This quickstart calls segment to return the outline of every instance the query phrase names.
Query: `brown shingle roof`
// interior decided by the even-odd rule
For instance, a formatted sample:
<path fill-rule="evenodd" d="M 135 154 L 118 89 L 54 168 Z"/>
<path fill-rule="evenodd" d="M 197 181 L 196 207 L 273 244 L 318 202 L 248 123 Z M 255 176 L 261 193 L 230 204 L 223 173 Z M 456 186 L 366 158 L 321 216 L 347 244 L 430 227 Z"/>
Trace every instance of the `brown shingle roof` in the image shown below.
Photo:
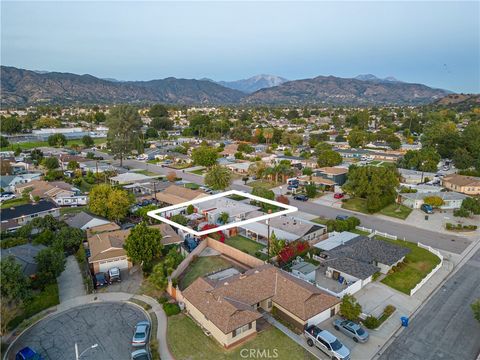
<path fill-rule="evenodd" d="M 170 186 L 163 191 L 164 192 L 157 193 L 156 197 L 158 201 L 174 205 L 184 202 L 193 200 L 197 198 L 206 196 L 206 194 L 200 191 L 196 190 L 189 189 L 181 186 L 175 185 L 170 185 Z"/>
<path fill-rule="evenodd" d="M 319 168 L 318 170 L 324 173 L 337 175 L 342 174 L 348 173 L 348 169 L 344 168 L 328 167 L 321 167 L 323 168 Z"/>
<path fill-rule="evenodd" d="M 93 262 L 108 259 L 115 257 L 126 256 L 126 252 L 123 248 L 123 245 L 131 230 L 118 230 L 116 231 L 106 232 L 100 233 L 93 235 L 88 238 L 88 242 L 90 250 L 91 255 L 88 262 Z"/>
<path fill-rule="evenodd" d="M 179 236 L 171 226 L 165 223 L 161 223 L 161 224 L 150 226 L 152 228 L 159 229 L 162 236 L 161 242 L 164 246 L 165 245 L 175 244 L 183 242 L 182 238 Z"/>
<path fill-rule="evenodd" d="M 476 177 L 459 175 L 457 174 L 453 174 L 444 177 L 442 182 L 448 182 L 458 186 L 480 186 L 480 178 Z"/>

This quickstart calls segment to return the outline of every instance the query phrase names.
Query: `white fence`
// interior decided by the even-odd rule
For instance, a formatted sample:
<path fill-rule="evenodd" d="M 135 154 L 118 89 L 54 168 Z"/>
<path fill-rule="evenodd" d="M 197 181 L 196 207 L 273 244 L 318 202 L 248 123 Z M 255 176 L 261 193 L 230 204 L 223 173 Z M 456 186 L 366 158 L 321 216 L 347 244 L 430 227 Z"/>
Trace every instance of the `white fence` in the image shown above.
<path fill-rule="evenodd" d="M 424 278 L 410 291 L 410 296 L 414 295 L 436 272 L 440 269 L 443 263 L 443 257 L 439 251 L 429 246 L 424 245 L 419 242 L 416 244 L 420 247 L 425 249 L 434 254 L 438 257 L 440 258 L 440 263 Z"/>
<path fill-rule="evenodd" d="M 366 232 L 371 233 L 373 232 L 373 230 L 368 228 L 366 228 L 362 226 L 356 226 L 355 229 Z"/>
<path fill-rule="evenodd" d="M 335 292 L 327 288 L 325 288 L 316 284 L 316 287 L 327 292 L 332 295 L 339 298 L 343 298 L 343 296 L 347 294 L 351 295 L 359 291 L 362 287 L 362 280 L 358 280 L 352 284 L 338 293 Z"/>
<path fill-rule="evenodd" d="M 396 240 L 397 240 L 397 236 L 382 232 L 380 232 L 376 230 L 374 231 L 374 235 L 378 235 L 389 239 Z"/>

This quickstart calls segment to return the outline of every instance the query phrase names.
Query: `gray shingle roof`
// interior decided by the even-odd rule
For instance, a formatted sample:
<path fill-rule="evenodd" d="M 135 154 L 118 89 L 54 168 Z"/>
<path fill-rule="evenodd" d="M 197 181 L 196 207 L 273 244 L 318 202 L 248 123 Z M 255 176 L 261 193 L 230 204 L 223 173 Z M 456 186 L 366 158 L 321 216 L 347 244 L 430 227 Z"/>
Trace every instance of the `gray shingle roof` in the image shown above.
<path fill-rule="evenodd" d="M 70 218 L 65 221 L 70 227 L 78 228 L 78 229 L 82 228 L 82 227 L 93 219 L 97 218 L 83 211 Z"/>
<path fill-rule="evenodd" d="M 2 250 L 1 255 L 2 259 L 13 256 L 16 262 L 21 265 L 23 273 L 27 276 L 34 275 L 37 269 L 37 265 L 35 257 L 39 252 L 47 247 L 43 245 L 39 245 L 25 244 L 24 245 L 20 245 L 10 248 Z"/>

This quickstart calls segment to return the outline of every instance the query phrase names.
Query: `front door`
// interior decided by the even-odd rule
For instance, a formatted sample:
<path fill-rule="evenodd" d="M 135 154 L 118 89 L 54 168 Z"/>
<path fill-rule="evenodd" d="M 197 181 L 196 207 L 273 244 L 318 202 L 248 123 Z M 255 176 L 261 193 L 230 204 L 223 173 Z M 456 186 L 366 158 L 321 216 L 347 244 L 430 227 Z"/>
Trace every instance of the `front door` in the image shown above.
<path fill-rule="evenodd" d="M 334 270 L 332 276 L 332 277 L 334 280 L 338 280 L 338 279 L 340 275 L 340 273 L 339 272 Z"/>

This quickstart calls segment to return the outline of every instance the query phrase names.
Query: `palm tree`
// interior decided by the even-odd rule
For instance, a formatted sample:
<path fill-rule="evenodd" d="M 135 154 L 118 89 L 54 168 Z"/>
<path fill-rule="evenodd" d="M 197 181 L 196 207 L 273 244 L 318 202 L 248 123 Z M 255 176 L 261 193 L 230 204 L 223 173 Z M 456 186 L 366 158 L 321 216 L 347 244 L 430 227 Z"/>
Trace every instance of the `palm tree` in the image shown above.
<path fill-rule="evenodd" d="M 266 140 L 266 144 L 268 145 L 270 140 L 273 138 L 274 130 L 271 128 L 267 128 L 263 130 L 263 136 L 264 136 Z"/>
<path fill-rule="evenodd" d="M 232 175 L 230 171 L 225 167 L 218 165 L 213 165 L 210 169 L 205 176 L 205 184 L 215 190 L 224 190 L 229 187 L 232 181 Z"/>

